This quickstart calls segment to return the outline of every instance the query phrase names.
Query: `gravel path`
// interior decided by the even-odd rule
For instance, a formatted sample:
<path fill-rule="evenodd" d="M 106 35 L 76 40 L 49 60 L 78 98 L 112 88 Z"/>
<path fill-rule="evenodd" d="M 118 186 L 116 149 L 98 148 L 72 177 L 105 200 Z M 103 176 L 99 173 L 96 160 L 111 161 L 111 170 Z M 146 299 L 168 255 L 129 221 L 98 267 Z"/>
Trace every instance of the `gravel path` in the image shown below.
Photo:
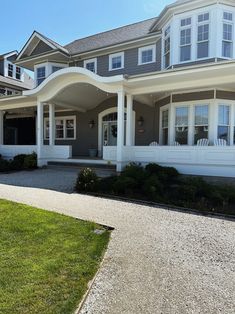
<path fill-rule="evenodd" d="M 54 172 L 50 170 L 30 172 L 7 175 L 0 175 L 0 197 L 51 210 L 82 219 L 95 221 L 115 228 L 101 269 L 81 312 L 91 314 L 117 314 L 121 313 L 140 314 L 175 314 L 196 313 L 215 314 L 220 313 L 227 314 L 234 313 L 235 305 L 235 222 L 226 220 L 199 216 L 156 208 L 74 194 L 58 192 L 58 178 L 63 181 L 64 191 L 71 191 L 75 176 L 71 175 L 69 180 L 68 172 L 61 171 Z M 17 185 L 29 186 L 28 182 L 33 183 L 34 188 L 14 186 L 14 179 Z M 44 181 L 47 189 L 42 189 L 40 184 Z"/>

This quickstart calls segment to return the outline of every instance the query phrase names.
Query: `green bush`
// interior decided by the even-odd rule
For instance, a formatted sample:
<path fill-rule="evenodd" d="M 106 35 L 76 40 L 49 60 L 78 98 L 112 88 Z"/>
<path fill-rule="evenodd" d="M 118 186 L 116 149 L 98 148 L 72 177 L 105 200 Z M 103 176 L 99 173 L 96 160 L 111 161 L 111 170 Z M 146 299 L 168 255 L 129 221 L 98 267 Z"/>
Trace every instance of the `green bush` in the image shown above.
<path fill-rule="evenodd" d="M 20 155 L 16 155 L 13 159 L 11 163 L 11 168 L 14 170 L 20 170 L 24 168 L 24 161 L 27 156 L 26 154 L 18 154 Z"/>
<path fill-rule="evenodd" d="M 92 192 L 96 191 L 97 188 L 98 178 L 96 174 L 92 169 L 88 168 L 85 168 L 81 170 L 78 176 L 76 184 L 76 187 L 75 187 L 78 192 Z"/>
<path fill-rule="evenodd" d="M 129 196 L 133 196 L 138 185 L 138 181 L 134 178 L 122 175 L 124 176 L 122 176 L 117 177 L 117 178 L 113 185 L 113 191 L 118 194 L 121 195 L 123 194 Z"/>
<path fill-rule="evenodd" d="M 1 157 L 0 160 L 0 172 L 6 172 L 10 170 L 10 161 L 2 159 Z"/>
<path fill-rule="evenodd" d="M 32 170 L 33 169 L 37 168 L 37 154 L 35 153 L 31 153 L 33 154 L 27 155 L 25 156 L 23 164 L 23 168 L 26 169 Z"/>
<path fill-rule="evenodd" d="M 12 159 L 14 160 L 9 160 L 9 161 L 2 158 L 0 158 L 0 172 L 9 171 L 14 170 L 14 171 L 18 170 L 29 169 L 33 169 L 37 168 L 37 157 L 36 153 L 33 153 L 28 155 L 24 154 L 17 155 Z"/>
<path fill-rule="evenodd" d="M 156 174 L 154 174 L 147 178 L 144 184 L 142 189 L 147 198 L 148 199 L 152 201 L 162 201 L 164 198 L 164 187 L 163 185 Z"/>

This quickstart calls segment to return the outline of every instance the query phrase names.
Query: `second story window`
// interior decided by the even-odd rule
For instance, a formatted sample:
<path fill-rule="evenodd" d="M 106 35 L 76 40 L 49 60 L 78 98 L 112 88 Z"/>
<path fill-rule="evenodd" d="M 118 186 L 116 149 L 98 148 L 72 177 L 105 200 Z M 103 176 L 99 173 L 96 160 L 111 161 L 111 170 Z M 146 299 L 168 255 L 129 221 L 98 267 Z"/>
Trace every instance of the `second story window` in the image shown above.
<path fill-rule="evenodd" d="M 168 27 L 167 28 L 164 33 L 164 67 L 167 68 L 170 66 L 170 47 L 171 49 L 170 44 L 170 26 Z"/>
<path fill-rule="evenodd" d="M 88 70 L 94 73 L 97 73 L 97 59 L 95 58 L 96 59 L 92 59 L 86 60 L 84 62 L 84 67 Z"/>
<path fill-rule="evenodd" d="M 233 17 L 232 13 L 230 13 L 224 12 L 223 19 L 224 17 L 223 24 L 223 32 L 222 51 L 222 56 L 226 58 L 232 58 L 233 56 L 233 25 L 232 20 L 233 22 Z"/>
<path fill-rule="evenodd" d="M 56 72 L 62 69 L 62 67 L 56 66 L 52 66 L 52 73 Z"/>
<path fill-rule="evenodd" d="M 110 71 L 115 70 L 121 69 L 124 68 L 124 52 L 119 53 L 113 54 L 109 56 L 109 69 Z"/>
<path fill-rule="evenodd" d="M 191 18 L 181 19 L 180 41 L 180 62 L 184 62 L 192 60 L 191 59 L 191 47 L 192 43 L 191 24 Z"/>
<path fill-rule="evenodd" d="M 37 74 L 37 86 L 39 85 L 45 80 L 46 76 L 46 68 L 44 67 L 39 67 L 36 72 Z"/>
<path fill-rule="evenodd" d="M 200 14 L 198 17 L 198 25 L 197 44 L 197 59 L 206 58 L 209 56 L 209 13 L 203 13 L 205 14 Z"/>
<path fill-rule="evenodd" d="M 13 64 L 10 64 L 9 62 L 8 67 L 8 75 L 9 77 L 13 77 Z"/>
<path fill-rule="evenodd" d="M 16 67 L 16 79 L 21 80 L 21 68 L 20 67 Z"/>
<path fill-rule="evenodd" d="M 138 64 L 141 65 L 155 62 L 156 60 L 156 46 L 154 45 L 150 45 L 152 46 L 141 47 L 138 52 L 139 54 L 138 60 Z"/>

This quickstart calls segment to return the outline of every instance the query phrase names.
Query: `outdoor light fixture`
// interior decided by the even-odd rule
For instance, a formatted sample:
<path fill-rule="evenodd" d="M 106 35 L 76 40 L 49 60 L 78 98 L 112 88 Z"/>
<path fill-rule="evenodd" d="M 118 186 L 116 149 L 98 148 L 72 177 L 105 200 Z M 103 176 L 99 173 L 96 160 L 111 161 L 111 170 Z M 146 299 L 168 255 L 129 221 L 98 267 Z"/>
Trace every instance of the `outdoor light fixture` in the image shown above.
<path fill-rule="evenodd" d="M 144 119 L 141 115 L 138 120 L 139 121 L 137 121 L 139 126 L 143 126 L 144 120 Z"/>
<path fill-rule="evenodd" d="M 94 127 L 95 123 L 95 121 L 94 120 L 90 120 L 89 125 L 90 129 L 92 129 Z"/>

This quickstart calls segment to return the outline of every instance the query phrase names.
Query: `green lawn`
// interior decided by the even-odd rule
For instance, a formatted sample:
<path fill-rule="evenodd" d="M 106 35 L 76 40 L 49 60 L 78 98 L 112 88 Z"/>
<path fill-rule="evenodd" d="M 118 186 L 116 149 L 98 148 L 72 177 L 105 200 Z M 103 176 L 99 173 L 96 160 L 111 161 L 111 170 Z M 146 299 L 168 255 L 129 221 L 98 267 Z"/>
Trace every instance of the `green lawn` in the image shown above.
<path fill-rule="evenodd" d="M 106 229 L 103 234 L 95 234 L 94 230 L 104 228 L 96 224 L 82 221 L 58 214 L 3 200 L 0 200 L 0 314 L 7 314 L 32 314 L 36 313 L 45 314 L 73 313 L 79 304 L 87 288 L 87 284 L 94 276 L 98 269 L 109 240 L 110 233 Z"/>

